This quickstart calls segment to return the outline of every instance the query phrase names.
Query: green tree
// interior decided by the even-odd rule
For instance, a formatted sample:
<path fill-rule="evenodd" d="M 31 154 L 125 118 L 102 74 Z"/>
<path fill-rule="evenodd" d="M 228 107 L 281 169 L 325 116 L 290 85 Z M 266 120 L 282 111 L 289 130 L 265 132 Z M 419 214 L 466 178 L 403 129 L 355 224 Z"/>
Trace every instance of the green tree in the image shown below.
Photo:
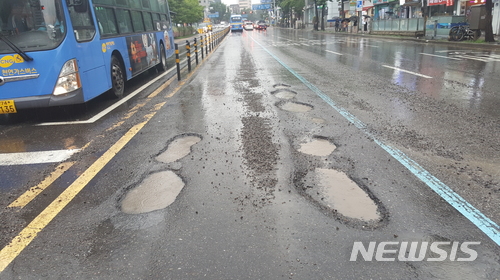
<path fill-rule="evenodd" d="M 190 25 L 194 23 L 200 22 L 203 18 L 204 15 L 203 10 L 203 6 L 199 5 L 198 0 L 169 0 L 170 9 L 174 14 L 172 18 L 174 23 L 179 24 L 188 24 Z"/>
<path fill-rule="evenodd" d="M 211 9 L 212 7 L 211 12 L 215 13 L 217 12 L 219 13 L 219 17 L 215 18 L 218 23 L 219 23 L 224 20 L 228 21 L 229 17 L 227 14 L 227 7 L 225 4 L 221 3 L 211 3 L 210 5 Z"/>
<path fill-rule="evenodd" d="M 289 15 L 291 21 L 292 18 L 298 19 L 302 19 L 303 15 L 303 9 L 305 5 L 305 1 L 301 0 L 284 0 L 280 2 L 280 6 L 284 15 Z M 290 21 L 290 24 L 294 25 L 294 23 Z"/>

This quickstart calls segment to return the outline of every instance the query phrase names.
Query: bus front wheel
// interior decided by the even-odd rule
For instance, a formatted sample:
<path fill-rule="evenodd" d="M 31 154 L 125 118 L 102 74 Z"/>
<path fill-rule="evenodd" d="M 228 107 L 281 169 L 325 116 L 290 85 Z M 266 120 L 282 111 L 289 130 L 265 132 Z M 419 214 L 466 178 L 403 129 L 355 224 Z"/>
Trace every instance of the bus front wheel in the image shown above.
<path fill-rule="evenodd" d="M 123 69 L 120 60 L 115 56 L 113 56 L 111 62 L 111 76 L 112 86 L 111 91 L 113 95 L 117 98 L 122 98 L 124 94 L 124 88 L 125 78 Z"/>
<path fill-rule="evenodd" d="M 166 71 L 168 67 L 167 68 L 167 63 L 165 47 L 164 47 L 163 43 L 160 43 L 160 62 L 157 66 L 157 70 L 160 72 Z"/>

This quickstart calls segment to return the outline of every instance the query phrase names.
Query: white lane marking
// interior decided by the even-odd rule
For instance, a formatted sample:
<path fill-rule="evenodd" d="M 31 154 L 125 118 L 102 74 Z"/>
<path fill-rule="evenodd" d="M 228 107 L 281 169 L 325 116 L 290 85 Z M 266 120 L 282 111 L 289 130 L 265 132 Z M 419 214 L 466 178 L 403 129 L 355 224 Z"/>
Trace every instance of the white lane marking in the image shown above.
<path fill-rule="evenodd" d="M 372 45 L 366 44 L 361 44 L 362 46 L 366 46 L 375 48 L 379 48 L 379 46 Z"/>
<path fill-rule="evenodd" d="M 331 53 L 338 55 L 344 55 L 341 53 L 335 52 L 327 50 L 325 51 Z"/>
<path fill-rule="evenodd" d="M 488 60 L 486 59 L 473 56 L 467 55 L 461 55 L 460 57 L 467 59 L 475 60 L 483 62 L 488 62 Z"/>
<path fill-rule="evenodd" d="M 126 102 L 132 98 L 158 80 L 172 71 L 177 69 L 173 68 L 168 71 L 155 78 L 149 82 L 145 84 L 117 102 L 113 104 L 93 117 L 87 120 L 81 121 L 58 122 L 50 122 L 37 124 L 36 126 L 46 126 L 61 125 L 84 124 L 90 124 L 95 122 Z"/>
<path fill-rule="evenodd" d="M 451 57 L 445 56 L 436 55 L 432 54 L 425 53 L 421 53 L 419 54 L 430 56 L 443 58 L 455 60 L 461 60 L 463 59 Z"/>
<path fill-rule="evenodd" d="M 71 149 L 67 150 L 63 150 L 41 151 L 33 152 L 11 153 L 0 154 L 0 166 L 23 165 L 29 164 L 52 163 L 60 162 L 64 161 L 74 154 L 80 151 L 80 149 Z"/>
<path fill-rule="evenodd" d="M 390 66 L 388 65 L 381 65 L 384 67 L 393 69 L 398 71 L 407 73 L 426 78 L 432 78 L 432 77 L 425 75 L 414 72 L 413 72 L 399 68 Z"/>

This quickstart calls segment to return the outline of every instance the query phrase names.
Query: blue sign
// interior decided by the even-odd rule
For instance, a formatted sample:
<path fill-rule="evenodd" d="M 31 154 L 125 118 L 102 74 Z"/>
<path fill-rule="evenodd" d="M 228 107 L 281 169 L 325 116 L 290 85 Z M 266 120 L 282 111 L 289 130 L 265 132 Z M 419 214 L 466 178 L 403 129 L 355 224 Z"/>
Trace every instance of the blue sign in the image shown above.
<path fill-rule="evenodd" d="M 363 2 L 362 0 L 358 0 L 356 3 L 356 9 L 359 10 L 363 8 Z"/>
<path fill-rule="evenodd" d="M 218 18 L 219 16 L 219 12 L 214 12 L 216 13 L 208 14 L 209 19 L 210 18 Z"/>
<path fill-rule="evenodd" d="M 252 5 L 252 10 L 264 10 L 271 9 L 271 4 L 255 4 L 257 5 Z"/>
<path fill-rule="evenodd" d="M 262 0 L 260 1 L 262 4 L 267 3 L 273 3 L 274 0 Z"/>

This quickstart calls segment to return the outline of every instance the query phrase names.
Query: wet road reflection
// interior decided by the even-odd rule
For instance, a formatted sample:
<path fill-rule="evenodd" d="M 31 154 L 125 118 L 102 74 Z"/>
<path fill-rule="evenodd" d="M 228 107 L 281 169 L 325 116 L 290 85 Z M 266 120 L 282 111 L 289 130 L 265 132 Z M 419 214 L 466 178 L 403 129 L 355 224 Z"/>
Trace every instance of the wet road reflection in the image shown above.
<path fill-rule="evenodd" d="M 495 116 L 500 116 L 500 98 L 496 93 L 500 82 L 498 78 L 500 74 L 500 51 L 492 50 L 481 50 L 461 49 L 457 46 L 410 41 L 397 40 L 390 40 L 379 38 L 368 38 L 361 36 L 347 36 L 332 34 L 315 34 L 308 32 L 283 30 L 272 33 L 272 45 L 279 48 L 293 47 L 320 54 L 333 63 L 339 62 L 352 68 L 352 72 L 345 75 L 355 76 L 358 71 L 374 72 L 378 75 L 390 75 L 392 83 L 399 85 L 424 96 L 442 100 L 446 100 L 462 107 L 482 111 L 480 113 Z M 381 68 L 382 64 L 432 77 L 431 81 L 402 71 Z"/>

